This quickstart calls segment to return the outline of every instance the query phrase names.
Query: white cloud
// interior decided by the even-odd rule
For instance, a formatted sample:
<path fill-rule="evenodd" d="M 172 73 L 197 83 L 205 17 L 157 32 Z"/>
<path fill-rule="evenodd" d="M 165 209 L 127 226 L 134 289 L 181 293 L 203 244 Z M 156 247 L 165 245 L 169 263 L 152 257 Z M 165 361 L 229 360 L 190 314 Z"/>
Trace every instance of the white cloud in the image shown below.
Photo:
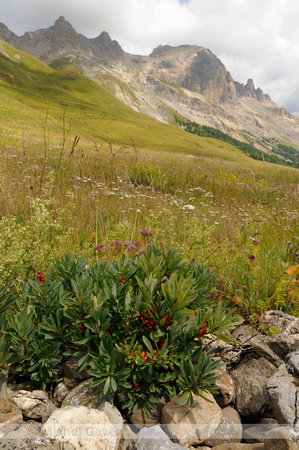
<path fill-rule="evenodd" d="M 95 37 L 105 30 L 123 46 L 124 50 L 134 53 L 148 54 L 159 44 L 179 45 L 184 44 L 194 44 L 208 48 L 220 58 L 232 75 L 235 80 L 245 83 L 249 77 L 278 103 L 291 111 L 299 111 L 299 83 L 297 77 L 299 69 L 299 29 L 297 23 L 299 15 L 299 0 L 208 0 L 117 0 L 24 0 L 0 0 L 1 12 L 0 20 L 16 33 L 21 34 L 27 31 L 50 26 L 61 15 L 71 22 L 75 29 L 88 37 Z"/>

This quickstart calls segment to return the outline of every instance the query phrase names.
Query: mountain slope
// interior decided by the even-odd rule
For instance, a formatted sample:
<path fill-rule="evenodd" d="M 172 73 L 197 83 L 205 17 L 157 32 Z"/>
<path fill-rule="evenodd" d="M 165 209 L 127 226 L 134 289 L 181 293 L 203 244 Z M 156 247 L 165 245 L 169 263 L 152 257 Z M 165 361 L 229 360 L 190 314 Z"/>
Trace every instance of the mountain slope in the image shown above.
<path fill-rule="evenodd" d="M 71 143 L 76 135 L 80 135 L 81 139 L 80 143 L 87 146 L 104 145 L 110 142 L 114 145 L 132 145 L 132 138 L 138 148 L 184 153 L 243 162 L 256 163 L 231 145 L 221 143 L 214 139 L 202 138 L 188 134 L 178 128 L 161 123 L 129 108 L 100 86 L 82 75 L 76 66 L 69 66 L 63 70 L 54 70 L 36 58 L 18 50 L 0 39 L 0 92 L 3 105 L 0 111 L 0 121 L 1 141 L 2 145 L 14 145 L 24 139 L 26 147 L 36 144 L 43 144 L 44 135 L 49 145 L 60 145 L 64 131 L 68 137 L 67 146 L 71 147 Z"/>
<path fill-rule="evenodd" d="M 281 156 L 279 149 L 280 144 L 299 148 L 299 117 L 290 114 L 283 108 L 278 107 L 260 88 L 255 89 L 253 82 L 250 78 L 245 86 L 233 80 L 230 74 L 218 58 L 209 50 L 196 46 L 182 45 L 176 48 L 166 45 L 157 47 L 149 56 L 132 55 L 124 52 L 116 41 L 112 41 L 108 33 L 102 32 L 97 38 L 89 39 L 78 33 L 64 17 L 60 17 L 51 27 L 26 33 L 19 37 L 9 30 L 4 24 L 0 24 L 0 37 L 20 49 L 40 58 L 56 69 L 74 63 L 88 77 L 107 89 L 120 100 L 135 110 L 167 123 L 174 123 L 174 115 L 178 114 L 201 125 L 213 127 L 245 143 L 253 144 L 262 151 L 279 155 L 283 160 L 288 160 L 288 155 Z"/>

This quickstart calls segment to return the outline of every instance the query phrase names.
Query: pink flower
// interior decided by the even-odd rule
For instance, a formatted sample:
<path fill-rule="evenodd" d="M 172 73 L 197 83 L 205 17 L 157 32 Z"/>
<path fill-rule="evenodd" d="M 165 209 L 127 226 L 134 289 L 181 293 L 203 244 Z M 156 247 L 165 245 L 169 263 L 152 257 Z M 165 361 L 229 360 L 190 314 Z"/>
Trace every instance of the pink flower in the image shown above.
<path fill-rule="evenodd" d="M 117 240 L 113 243 L 115 244 L 111 244 L 114 246 L 118 248 L 120 248 L 122 245 L 121 241 Z"/>
<path fill-rule="evenodd" d="M 102 251 L 105 246 L 106 245 L 101 244 L 96 246 L 95 245 L 95 249 L 100 252 Z"/>
<path fill-rule="evenodd" d="M 146 230 L 142 230 L 141 232 L 142 236 L 147 237 L 153 236 L 153 233 L 150 231 Z"/>
<path fill-rule="evenodd" d="M 256 259 L 256 256 L 252 254 L 248 256 L 248 260 L 249 259 L 253 261 Z"/>

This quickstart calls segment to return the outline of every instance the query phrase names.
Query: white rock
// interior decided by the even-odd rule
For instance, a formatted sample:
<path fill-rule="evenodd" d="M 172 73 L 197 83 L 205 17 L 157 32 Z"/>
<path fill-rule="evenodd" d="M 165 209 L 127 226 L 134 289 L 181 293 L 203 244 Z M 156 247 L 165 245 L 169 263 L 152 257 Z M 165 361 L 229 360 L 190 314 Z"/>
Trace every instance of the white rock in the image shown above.
<path fill-rule="evenodd" d="M 81 406 L 79 407 L 68 407 L 58 409 L 52 413 L 48 420 L 44 425 L 42 429 L 43 433 L 51 440 L 51 442 L 61 450 L 116 450 L 118 447 L 118 440 L 116 430 L 104 412 L 97 410 Z"/>

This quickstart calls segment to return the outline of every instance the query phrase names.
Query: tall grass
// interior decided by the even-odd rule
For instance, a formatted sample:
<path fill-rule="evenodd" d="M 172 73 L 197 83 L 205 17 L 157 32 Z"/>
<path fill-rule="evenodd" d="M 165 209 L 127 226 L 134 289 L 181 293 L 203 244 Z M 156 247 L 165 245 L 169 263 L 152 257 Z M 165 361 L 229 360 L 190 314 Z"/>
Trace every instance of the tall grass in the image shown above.
<path fill-rule="evenodd" d="M 58 148 L 48 149 L 46 159 L 44 149 L 37 147 L 28 149 L 25 163 L 23 154 L 18 148 L 2 147 L 0 180 L 1 186 L 0 206 L 2 214 L 1 226 L 6 228 L 6 241 L 1 241 L 2 279 L 6 279 L 6 268 L 13 266 L 14 256 L 20 273 L 22 262 L 26 269 L 22 276 L 34 275 L 36 270 L 47 270 L 54 257 L 58 258 L 68 252 L 96 257 L 94 246 L 105 243 L 105 251 L 109 252 L 110 244 L 116 240 L 138 240 L 141 229 L 150 229 L 154 234 L 154 239 L 170 246 L 180 247 L 186 256 L 194 258 L 218 272 L 222 280 L 222 294 L 247 317 L 253 320 L 264 310 L 270 307 L 281 307 L 290 312 L 298 313 L 298 296 L 289 293 L 294 287 L 285 272 L 291 264 L 296 264 L 296 255 L 290 253 L 290 243 L 298 234 L 298 170 L 260 163 L 248 168 L 233 162 L 191 157 L 163 152 L 136 151 L 136 147 L 114 148 L 108 145 L 91 149 L 73 148 L 71 140 L 65 140 L 62 150 Z M 19 248 L 16 243 L 23 229 L 28 246 Z M 14 226 L 5 224 L 10 217 Z M 10 271 L 9 284 L 15 272 Z M 33 248 L 35 257 L 28 258 Z"/>

